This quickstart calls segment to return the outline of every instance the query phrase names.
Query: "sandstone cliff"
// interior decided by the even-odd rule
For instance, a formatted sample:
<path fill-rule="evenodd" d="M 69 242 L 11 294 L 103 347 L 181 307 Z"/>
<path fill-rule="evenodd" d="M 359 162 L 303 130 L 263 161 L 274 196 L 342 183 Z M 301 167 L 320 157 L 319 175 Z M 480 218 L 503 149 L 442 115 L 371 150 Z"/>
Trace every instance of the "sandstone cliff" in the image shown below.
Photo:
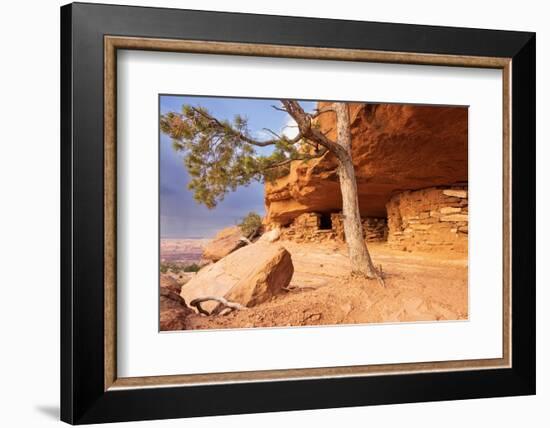
<path fill-rule="evenodd" d="M 399 192 L 436 186 L 460 184 L 468 181 L 467 144 L 468 108 L 387 104 L 352 104 L 350 110 L 352 130 L 352 149 L 357 178 L 360 208 L 363 216 L 382 217 L 386 216 L 386 204 L 393 195 Z M 299 215 L 306 212 L 330 213 L 341 211 L 341 200 L 335 158 L 329 153 L 322 158 L 305 162 L 293 162 L 289 175 L 265 186 L 265 199 L 268 222 L 286 225 Z M 329 137 L 335 138 L 335 118 L 332 112 L 319 116 L 318 122 L 322 130 L 328 133 Z"/>

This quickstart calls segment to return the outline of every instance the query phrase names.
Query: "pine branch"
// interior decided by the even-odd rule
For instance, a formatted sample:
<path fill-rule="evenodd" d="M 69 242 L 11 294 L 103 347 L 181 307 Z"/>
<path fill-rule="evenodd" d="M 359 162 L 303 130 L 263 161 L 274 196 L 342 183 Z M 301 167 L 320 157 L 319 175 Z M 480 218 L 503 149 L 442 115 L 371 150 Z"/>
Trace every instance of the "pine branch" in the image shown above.
<path fill-rule="evenodd" d="M 322 114 L 329 112 L 335 112 L 334 107 L 333 109 L 332 105 L 328 105 L 330 106 L 326 106 L 320 109 L 316 109 L 316 111 L 315 113 L 310 115 L 312 119 L 316 118 Z"/>
<path fill-rule="evenodd" d="M 275 105 L 271 105 L 272 108 L 278 111 L 279 111 L 283 112 L 288 113 L 286 109 L 279 107 Z"/>
<path fill-rule="evenodd" d="M 273 164 L 268 166 L 266 169 L 272 169 L 286 165 L 292 162 L 293 161 L 304 161 L 321 158 L 323 156 L 328 152 L 328 149 L 324 148 L 316 154 L 314 155 L 308 155 L 304 154 L 304 155 L 298 157 L 290 158 L 284 160 Z"/>
<path fill-rule="evenodd" d="M 260 147 L 265 147 L 279 143 L 281 141 L 285 141 L 291 144 L 298 143 L 302 138 L 302 134 L 300 133 L 295 137 L 291 139 L 284 137 L 268 140 L 262 141 L 256 140 L 246 135 L 234 128 L 221 122 L 216 118 L 201 110 L 194 107 L 192 107 L 193 111 L 207 119 L 210 123 L 221 131 L 228 131 L 242 140 L 252 145 Z"/>

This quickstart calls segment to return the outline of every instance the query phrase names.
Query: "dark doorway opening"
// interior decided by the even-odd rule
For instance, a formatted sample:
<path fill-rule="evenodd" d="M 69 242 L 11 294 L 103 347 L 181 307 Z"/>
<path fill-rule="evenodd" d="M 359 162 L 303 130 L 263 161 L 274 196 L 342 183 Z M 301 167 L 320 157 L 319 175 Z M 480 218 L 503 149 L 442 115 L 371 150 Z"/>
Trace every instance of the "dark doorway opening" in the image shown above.
<path fill-rule="evenodd" d="M 332 228 L 332 222 L 331 215 L 329 214 L 321 214 L 320 218 L 319 227 L 320 230 L 331 230 Z"/>

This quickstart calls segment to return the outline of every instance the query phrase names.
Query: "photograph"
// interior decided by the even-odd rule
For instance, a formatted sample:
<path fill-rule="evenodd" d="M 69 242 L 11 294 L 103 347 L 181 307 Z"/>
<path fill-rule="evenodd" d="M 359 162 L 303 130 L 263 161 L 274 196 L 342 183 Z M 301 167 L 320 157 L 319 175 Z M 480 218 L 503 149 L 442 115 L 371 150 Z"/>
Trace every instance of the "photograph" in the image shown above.
<path fill-rule="evenodd" d="M 55 266 L 60 290 L 56 293 L 39 283 L 37 303 L 46 310 L 59 309 L 52 325 L 34 309 L 30 321 L 40 320 L 37 350 L 58 342 L 52 357 L 13 371 L 12 389 L 25 388 L 20 372 L 57 384 L 33 391 L 35 411 L 15 406 L 12 419 L 33 426 L 48 413 L 52 423 L 87 424 L 148 421 L 181 426 L 179 419 L 240 422 L 241 416 L 253 420 L 250 425 L 313 425 L 295 418 L 321 416 L 320 425 L 332 425 L 351 411 L 349 420 L 365 420 L 356 413 L 364 411 L 375 422 L 426 426 L 426 414 L 439 425 L 456 403 L 456 426 L 474 425 L 478 414 L 491 414 L 502 427 L 521 425 L 523 415 L 541 415 L 537 343 L 537 245 L 547 243 L 536 224 L 545 208 L 537 204 L 537 75 L 540 22 L 519 6 L 498 14 L 494 7 L 457 8 L 448 16 L 434 6 L 390 7 L 385 14 L 355 4 L 331 10 L 274 3 L 265 8 L 160 5 L 145 5 L 73 3 L 62 6 L 53 17 L 44 12 L 24 17 L 56 28 L 51 51 L 38 49 L 11 62 L 21 79 L 7 79 L 17 101 L 10 104 L 14 134 L 7 148 L 28 148 L 18 134 L 32 122 L 45 138 L 38 138 L 34 155 L 6 156 L 24 180 L 11 173 L 8 190 L 20 196 L 13 213 L 23 222 L 5 221 L 17 242 L 27 245 L 23 231 L 45 248 L 32 254 L 53 254 L 58 243 L 58 264 L 40 256 L 41 272 Z M 22 86 L 49 91 L 39 99 L 57 101 L 60 106 L 30 117 Z M 11 252 L 22 264 L 7 288 L 15 290 L 30 261 L 13 244 Z M 49 201 L 56 205 L 57 229 L 36 221 Z M 56 65 L 42 69 L 57 85 L 25 76 L 51 56 Z M 20 297 L 3 299 L 20 313 L 8 313 L 6 327 L 22 320 Z M 32 322 L 6 330 L 21 345 L 21 332 L 36 329 Z M 46 37 L 6 44 L 23 53 Z M 46 132 L 49 128 L 59 134 L 60 150 L 51 150 Z M 55 179 L 50 196 L 43 188 L 48 173 Z M 36 227 L 53 236 L 40 237 Z"/>
<path fill-rule="evenodd" d="M 172 94 L 159 94 L 159 331 L 321 326 L 380 323 L 461 321 L 469 319 L 468 302 L 468 105 L 428 105 L 358 101 L 246 98 Z"/>

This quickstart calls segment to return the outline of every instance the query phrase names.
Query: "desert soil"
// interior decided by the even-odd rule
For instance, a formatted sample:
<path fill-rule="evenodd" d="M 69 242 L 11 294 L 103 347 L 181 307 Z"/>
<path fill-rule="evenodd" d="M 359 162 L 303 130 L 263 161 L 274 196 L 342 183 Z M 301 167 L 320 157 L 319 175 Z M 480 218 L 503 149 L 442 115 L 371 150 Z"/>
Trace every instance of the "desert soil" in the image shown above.
<path fill-rule="evenodd" d="M 344 324 L 429 321 L 442 320 L 463 320 L 468 318 L 468 274 L 467 259 L 465 255 L 411 253 L 389 249 L 385 244 L 369 244 L 370 252 L 377 266 L 382 265 L 385 278 L 385 289 L 376 281 L 350 278 L 350 268 L 344 245 L 335 243 L 301 243 L 281 241 L 282 245 L 292 254 L 295 272 L 287 291 L 258 306 L 220 316 L 191 315 L 187 320 L 187 329 L 210 329 L 296 326 Z"/>

